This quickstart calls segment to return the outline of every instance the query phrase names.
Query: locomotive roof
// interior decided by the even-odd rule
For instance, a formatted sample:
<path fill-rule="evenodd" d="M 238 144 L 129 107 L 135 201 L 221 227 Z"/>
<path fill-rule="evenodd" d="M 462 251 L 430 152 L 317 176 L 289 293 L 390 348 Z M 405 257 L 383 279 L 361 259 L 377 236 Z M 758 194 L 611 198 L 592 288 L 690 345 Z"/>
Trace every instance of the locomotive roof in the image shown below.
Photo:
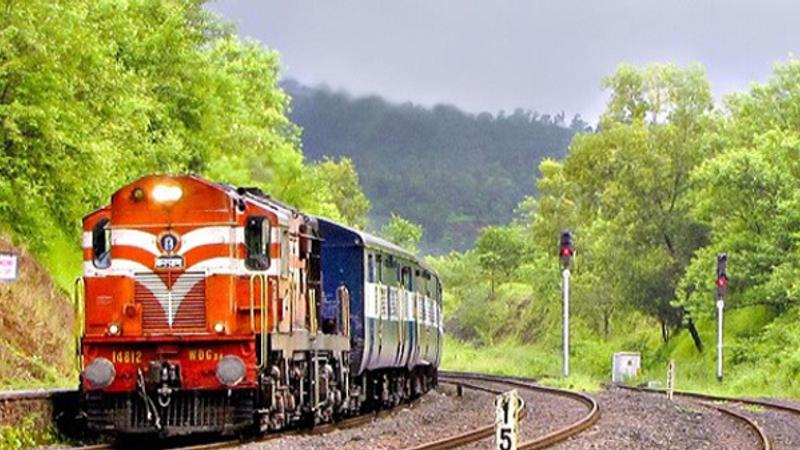
<path fill-rule="evenodd" d="M 410 259 L 416 262 L 419 266 L 432 273 L 438 275 L 435 271 L 420 259 L 420 258 L 401 247 L 391 242 L 377 236 L 371 234 L 342 224 L 331 220 L 320 217 L 315 217 L 321 222 L 325 222 L 343 229 L 356 235 L 359 239 L 361 244 L 366 248 L 379 249 L 392 254 Z"/>
<path fill-rule="evenodd" d="M 234 199 L 238 199 L 242 198 L 254 203 L 263 208 L 268 209 L 277 214 L 280 222 L 285 223 L 291 214 L 300 212 L 295 208 L 279 201 L 264 193 L 260 189 L 252 187 L 239 187 L 224 183 L 220 183 L 209 180 L 203 177 L 192 173 L 186 174 L 152 174 L 143 176 L 117 189 L 111 196 L 112 198 L 122 192 L 128 187 L 149 179 L 171 179 L 180 182 L 190 181 L 207 185 L 219 190 Z M 84 220 L 102 210 L 110 207 L 110 203 L 103 207 L 89 213 L 84 216 Z"/>

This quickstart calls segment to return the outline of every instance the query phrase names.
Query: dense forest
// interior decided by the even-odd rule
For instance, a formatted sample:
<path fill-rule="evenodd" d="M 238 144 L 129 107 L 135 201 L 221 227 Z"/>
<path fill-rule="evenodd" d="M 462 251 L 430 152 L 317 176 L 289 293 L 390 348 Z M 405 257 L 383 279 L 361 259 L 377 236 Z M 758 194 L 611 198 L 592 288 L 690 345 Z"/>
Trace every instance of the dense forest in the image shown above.
<path fill-rule="evenodd" d="M 520 344 L 530 365 L 520 370 L 542 374 L 558 372 L 561 303 L 559 263 L 556 257 L 559 231 L 571 228 L 576 238 L 576 255 L 572 278 L 574 353 L 578 373 L 601 380 L 609 374 L 611 352 L 630 349 L 642 352 L 648 376 L 662 378 L 667 359 L 677 357 L 682 386 L 703 387 L 714 378 L 715 255 L 727 252 L 730 283 L 726 309 L 726 358 L 729 380 L 712 388 L 800 396 L 795 380 L 800 371 L 797 349 L 800 343 L 798 281 L 800 270 L 800 125 L 800 61 L 793 59 L 777 67 L 769 82 L 727 97 L 718 107 L 701 66 L 654 65 L 641 68 L 623 65 L 603 82 L 611 97 L 596 132 L 576 134 L 564 161 L 545 160 L 539 166 L 538 197 L 521 202 L 519 218 L 508 225 L 483 228 L 473 250 L 432 259 L 444 276 L 449 334 L 473 345 L 450 354 L 452 363 L 493 365 L 489 356 L 469 353 L 482 348 L 507 355 Z M 449 348 L 456 351 L 461 344 L 455 340 Z"/>
<path fill-rule="evenodd" d="M 393 104 L 377 96 L 355 97 L 323 87 L 310 88 L 290 79 L 281 84 L 292 98 L 289 118 L 303 129 L 302 140 L 306 157 L 320 162 L 326 158 L 348 157 L 355 163 L 365 191 L 373 206 L 370 216 L 376 229 L 395 213 L 422 225 L 424 232 L 421 248 L 426 253 L 443 253 L 453 249 L 464 250 L 471 246 L 479 229 L 487 225 L 506 223 L 511 219 L 515 207 L 525 196 L 534 194 L 538 163 L 545 158 L 563 158 L 573 133 L 585 130 L 587 125 L 577 115 L 568 122 L 563 113 L 552 116 L 519 109 L 510 114 L 469 114 L 447 104 L 428 108 L 409 103 Z"/>

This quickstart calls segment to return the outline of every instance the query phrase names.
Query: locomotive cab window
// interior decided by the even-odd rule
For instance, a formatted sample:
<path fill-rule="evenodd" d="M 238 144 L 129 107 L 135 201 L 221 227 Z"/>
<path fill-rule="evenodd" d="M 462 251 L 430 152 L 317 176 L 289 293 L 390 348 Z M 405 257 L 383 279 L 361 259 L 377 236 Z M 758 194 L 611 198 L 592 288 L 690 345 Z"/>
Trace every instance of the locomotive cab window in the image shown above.
<path fill-rule="evenodd" d="M 246 222 L 245 233 L 246 258 L 245 263 L 246 267 L 251 270 L 266 270 L 270 264 L 270 239 L 271 229 L 270 224 L 266 217 L 249 217 Z"/>
<path fill-rule="evenodd" d="M 93 227 L 92 238 L 93 262 L 95 267 L 102 269 L 110 268 L 111 262 L 111 235 L 110 220 L 106 218 L 101 220 Z"/>

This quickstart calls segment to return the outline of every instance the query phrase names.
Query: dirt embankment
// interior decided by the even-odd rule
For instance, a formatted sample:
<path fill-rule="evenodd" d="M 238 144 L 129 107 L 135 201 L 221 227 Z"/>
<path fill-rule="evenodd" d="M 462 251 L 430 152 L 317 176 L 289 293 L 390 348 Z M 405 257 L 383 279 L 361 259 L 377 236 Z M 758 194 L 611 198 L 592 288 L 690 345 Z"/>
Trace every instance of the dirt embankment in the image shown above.
<path fill-rule="evenodd" d="M 13 252 L 19 255 L 19 277 L 17 281 L 0 283 L 0 388 L 62 383 L 70 377 L 74 364 L 73 313 L 69 296 L 57 287 L 46 270 L 28 251 L 13 244 L 7 236 L 0 234 L 0 252 Z"/>

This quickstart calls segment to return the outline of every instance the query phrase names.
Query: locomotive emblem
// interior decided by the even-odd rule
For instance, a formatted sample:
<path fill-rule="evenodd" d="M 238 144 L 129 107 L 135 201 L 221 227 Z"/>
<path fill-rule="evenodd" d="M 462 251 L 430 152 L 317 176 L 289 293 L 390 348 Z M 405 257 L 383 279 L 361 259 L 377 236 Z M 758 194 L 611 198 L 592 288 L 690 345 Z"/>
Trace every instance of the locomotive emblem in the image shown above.
<path fill-rule="evenodd" d="M 175 254 L 181 242 L 177 235 L 171 232 L 166 232 L 159 237 L 158 242 L 159 250 L 166 255 L 157 256 L 155 265 L 156 269 L 176 269 L 184 267 L 184 258 Z"/>
<path fill-rule="evenodd" d="M 180 242 L 178 237 L 174 233 L 167 232 L 160 237 L 159 242 L 160 249 L 167 254 L 172 254 L 178 247 Z"/>

